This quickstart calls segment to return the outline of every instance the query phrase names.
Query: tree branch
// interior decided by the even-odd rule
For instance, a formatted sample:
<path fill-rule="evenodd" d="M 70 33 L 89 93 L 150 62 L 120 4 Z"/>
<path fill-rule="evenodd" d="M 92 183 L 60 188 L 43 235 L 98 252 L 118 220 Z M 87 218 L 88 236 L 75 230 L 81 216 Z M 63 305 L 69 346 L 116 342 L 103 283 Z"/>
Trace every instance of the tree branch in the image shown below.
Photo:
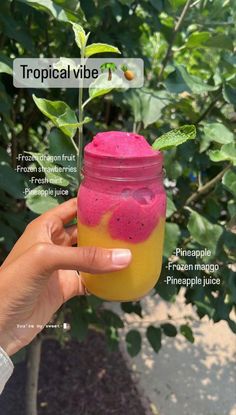
<path fill-rule="evenodd" d="M 207 107 L 199 117 L 196 121 L 195 124 L 199 124 L 211 111 L 214 108 L 216 103 L 221 95 L 221 87 L 214 99 L 210 103 Z"/>
<path fill-rule="evenodd" d="M 165 56 L 163 60 L 162 66 L 160 70 L 159 77 L 159 82 L 162 80 L 163 76 L 164 70 L 167 64 L 170 57 L 172 51 L 172 47 L 175 40 L 177 34 L 180 28 L 189 9 L 190 8 L 191 0 L 187 0 L 187 1 L 183 9 L 179 19 L 176 24 L 174 28 L 172 38 L 170 42 Z"/>
<path fill-rule="evenodd" d="M 41 351 L 41 346 L 42 344 L 40 335 L 38 335 L 32 342 L 29 347 L 28 351 L 27 362 L 27 371 L 26 394 L 26 415 L 38 415 L 37 408 L 37 403 L 38 381 L 39 371 L 40 367 Z"/>
<path fill-rule="evenodd" d="M 186 200 L 185 205 L 186 206 L 190 205 L 191 203 L 196 201 L 197 200 L 202 196 L 207 193 L 221 180 L 227 170 L 228 171 L 232 166 L 232 164 L 229 164 L 217 175 L 212 179 L 204 185 L 201 187 Z"/>

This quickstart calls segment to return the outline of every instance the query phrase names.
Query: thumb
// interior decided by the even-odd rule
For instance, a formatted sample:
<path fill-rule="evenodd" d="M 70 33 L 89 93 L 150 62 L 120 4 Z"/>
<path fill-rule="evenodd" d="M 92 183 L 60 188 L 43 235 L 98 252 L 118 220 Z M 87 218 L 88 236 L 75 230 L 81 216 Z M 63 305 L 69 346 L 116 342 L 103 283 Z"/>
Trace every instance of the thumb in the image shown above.
<path fill-rule="evenodd" d="M 32 252 L 30 257 L 34 261 L 39 273 L 51 273 L 51 272 L 59 269 L 83 271 L 93 274 L 99 274 L 119 270 L 128 266 L 131 261 L 132 255 L 130 249 L 106 249 L 95 247 L 65 247 L 44 243 L 40 243 L 31 248 Z"/>

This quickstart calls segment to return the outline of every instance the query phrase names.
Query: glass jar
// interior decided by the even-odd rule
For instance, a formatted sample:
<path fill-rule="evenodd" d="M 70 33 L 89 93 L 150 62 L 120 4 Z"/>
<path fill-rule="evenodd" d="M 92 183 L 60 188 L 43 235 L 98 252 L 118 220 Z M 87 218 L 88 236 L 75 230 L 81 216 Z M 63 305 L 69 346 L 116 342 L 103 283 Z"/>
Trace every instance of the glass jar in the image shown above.
<path fill-rule="evenodd" d="M 126 248 L 132 251 L 132 261 L 127 268 L 106 274 L 93 275 L 81 272 L 83 282 L 89 292 L 103 299 L 113 301 L 135 301 L 147 294 L 155 285 L 161 272 L 166 208 L 166 196 L 163 186 L 162 166 L 163 162 L 163 154 L 157 151 L 151 155 L 140 157 L 118 157 L 93 154 L 85 149 L 84 166 L 84 178 L 78 193 L 78 245 L 83 246 L 94 246 L 106 248 Z"/>

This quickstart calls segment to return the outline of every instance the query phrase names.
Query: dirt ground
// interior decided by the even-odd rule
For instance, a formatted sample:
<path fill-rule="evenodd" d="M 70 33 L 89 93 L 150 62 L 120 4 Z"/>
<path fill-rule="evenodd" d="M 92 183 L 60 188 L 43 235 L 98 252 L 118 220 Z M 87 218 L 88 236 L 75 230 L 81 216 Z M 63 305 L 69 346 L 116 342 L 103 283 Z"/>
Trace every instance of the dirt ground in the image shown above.
<path fill-rule="evenodd" d="M 39 382 L 38 403 L 39 415 L 144 415 L 145 411 L 140 400 L 137 390 L 120 352 L 108 352 L 104 337 L 100 334 L 91 332 L 85 342 L 79 343 L 74 341 L 67 344 L 64 349 L 56 342 L 49 340 L 44 343 L 42 353 L 42 358 Z M 9 382 L 0 400 L 0 415 L 25 415 L 24 406 L 25 364 L 21 363 L 15 367 L 14 375 Z"/>

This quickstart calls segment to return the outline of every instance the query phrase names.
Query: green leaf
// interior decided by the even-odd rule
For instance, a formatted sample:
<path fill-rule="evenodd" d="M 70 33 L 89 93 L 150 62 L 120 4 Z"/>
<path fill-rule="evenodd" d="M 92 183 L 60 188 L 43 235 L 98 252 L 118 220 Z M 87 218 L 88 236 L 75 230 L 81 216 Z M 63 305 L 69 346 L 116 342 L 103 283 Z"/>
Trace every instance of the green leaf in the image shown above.
<path fill-rule="evenodd" d="M 90 100 L 88 101 L 92 101 L 91 100 L 96 98 L 100 96 L 102 96 L 108 93 L 113 89 L 111 88 L 103 89 L 89 88 L 89 92 Z"/>
<path fill-rule="evenodd" d="M 61 101 L 51 101 L 46 99 L 38 98 L 33 94 L 33 99 L 35 103 L 41 112 L 45 115 L 53 122 L 55 126 L 62 130 L 64 134 L 71 138 L 75 135 L 77 128 L 81 125 L 89 122 L 90 118 L 86 117 L 81 124 L 78 122 L 76 114 L 65 102 Z"/>
<path fill-rule="evenodd" d="M 62 7 L 51 0 L 39 0 L 41 1 L 33 0 L 17 0 L 28 5 L 36 9 L 36 10 L 46 12 L 53 16 L 56 19 L 60 21 L 69 22 L 72 20 L 77 22 L 80 21 L 84 21 L 84 16 L 82 11 L 81 8 L 77 8 L 76 13 L 73 13 L 72 11 Z"/>
<path fill-rule="evenodd" d="M 178 157 L 178 160 L 177 160 L 176 154 L 177 148 L 173 148 L 168 151 L 165 152 L 165 168 L 168 179 L 173 180 L 171 179 L 175 180 L 179 178 L 183 173 L 183 168 L 182 164 L 179 160 L 181 160 L 181 157 Z"/>
<path fill-rule="evenodd" d="M 110 351 L 117 351 L 119 347 L 119 337 L 117 329 L 111 326 L 112 327 L 107 327 L 105 330 L 106 338 L 108 347 Z"/>
<path fill-rule="evenodd" d="M 11 115 L 11 111 L 13 103 L 12 97 L 11 97 L 7 94 L 6 89 L 2 82 L 0 82 L 0 113 L 1 113 L 6 117 L 5 120 L 5 121 L 9 120 L 9 127 L 11 123 L 10 119 Z M 0 134 L 2 137 L 2 139 L 6 138 L 6 142 L 7 141 L 6 124 L 7 123 L 0 123 Z M 12 127 L 13 128 L 14 124 Z"/>
<path fill-rule="evenodd" d="M 56 163 L 66 168 L 66 175 L 69 179 L 71 188 L 72 188 L 72 184 L 75 189 L 77 188 L 77 158 L 76 151 L 70 139 L 66 136 L 61 131 L 56 128 L 52 128 L 49 134 L 48 138 L 49 144 L 49 148 L 48 150 L 50 155 L 56 157 L 60 156 L 61 159 Z M 61 158 L 61 155 L 63 155 L 63 158 Z"/>
<path fill-rule="evenodd" d="M 185 324 L 186 325 L 181 325 L 180 328 L 180 332 L 190 343 L 194 343 L 194 338 L 192 330 L 189 326 Z"/>
<path fill-rule="evenodd" d="M 178 288 L 176 285 L 172 284 L 168 284 L 165 282 L 165 278 L 167 274 L 163 272 L 162 275 L 161 279 L 157 284 L 155 288 L 156 294 L 157 292 L 160 296 L 162 298 L 166 301 L 174 303 L 176 299 L 177 291 L 178 293 Z"/>
<path fill-rule="evenodd" d="M 149 0 L 149 1 L 154 8 L 159 12 L 162 12 L 163 10 L 163 4 L 162 0 Z M 133 2 L 129 1 L 130 4 Z"/>
<path fill-rule="evenodd" d="M 59 164 L 66 167 L 70 167 L 70 170 L 73 170 L 73 172 L 68 173 L 68 175 L 77 176 L 76 159 L 76 152 L 74 147 L 70 139 L 64 135 L 61 131 L 56 128 L 52 128 L 48 136 L 49 146 L 49 154 L 55 157 L 57 157 L 63 155 L 66 157 L 61 159 L 58 163 Z"/>
<path fill-rule="evenodd" d="M 144 92 L 142 102 L 142 107 L 141 114 L 142 120 L 144 124 L 144 128 L 146 128 L 161 118 L 162 113 L 162 109 L 166 106 L 169 101 L 166 96 L 164 92 L 164 96 L 160 90 L 159 94 L 155 94 L 149 93 Z"/>
<path fill-rule="evenodd" d="M 224 247 L 227 251 L 231 251 L 229 253 L 229 257 L 236 259 L 236 213 L 225 226 L 226 227 L 226 231 L 224 233 L 222 240 Z M 234 283 L 235 291 L 234 293 L 233 287 L 230 283 L 228 280 L 230 286 L 231 292 L 232 295 L 236 294 L 236 280 L 234 277 L 235 282 Z M 223 275 L 225 279 L 225 271 Z M 236 299 L 236 295 L 234 299 L 235 301 Z M 228 303 L 228 298 L 226 300 Z M 232 273 L 233 275 L 233 270 Z"/>
<path fill-rule="evenodd" d="M 88 57 L 89 57 L 95 54 L 103 53 L 107 53 L 107 52 L 120 54 L 121 53 L 118 48 L 108 44 L 100 43 L 96 43 L 86 46 L 85 51 L 85 56 Z"/>
<path fill-rule="evenodd" d="M 217 322 L 221 320 L 227 320 L 232 309 L 231 303 L 230 305 L 228 302 L 227 296 L 225 299 L 224 295 L 219 295 L 219 296 L 213 299 L 212 301 L 214 308 L 214 313 L 213 318 L 214 322 Z M 236 237 L 234 234 L 235 237 L 234 242 L 234 246 L 235 248 Z"/>
<path fill-rule="evenodd" d="M 208 154 L 210 158 L 213 162 L 219 162 L 228 160 L 234 164 L 232 165 L 236 165 L 236 146 L 234 143 L 230 143 L 222 146 L 220 150 L 209 150 Z"/>
<path fill-rule="evenodd" d="M 70 182 L 67 177 L 65 173 L 61 172 L 60 173 L 56 171 L 59 168 L 56 165 L 44 159 L 45 154 L 41 153 L 27 152 L 29 154 L 33 156 L 34 158 L 42 168 L 42 173 L 44 173 L 49 182 L 49 183 L 64 187 L 68 186 Z"/>
<path fill-rule="evenodd" d="M 206 302 L 196 300 L 194 303 L 197 307 L 197 311 L 200 316 L 202 317 L 206 315 L 207 315 L 211 318 L 213 318 L 215 311 L 215 310 L 210 304 L 205 301 Z"/>
<path fill-rule="evenodd" d="M 177 69 L 174 70 L 174 71 L 169 74 L 165 81 L 165 85 L 168 91 L 173 94 L 179 94 L 183 92 L 187 92 L 189 93 L 193 92 L 191 90 L 183 78 L 179 70 Z"/>
<path fill-rule="evenodd" d="M 232 142 L 234 139 L 234 135 L 228 128 L 223 125 L 225 124 L 214 122 L 216 123 L 205 123 L 204 126 L 204 133 L 206 137 L 209 141 L 214 141 L 221 144 L 226 144 Z"/>
<path fill-rule="evenodd" d="M 122 310 L 126 313 L 134 313 L 141 317 L 142 317 L 142 308 L 139 302 L 125 302 L 121 303 L 121 305 Z"/>
<path fill-rule="evenodd" d="M 11 59 L 6 56 L 2 54 L 0 54 L 0 73 L 8 73 L 6 74 L 12 75 L 13 71 L 12 70 L 12 59 Z"/>
<path fill-rule="evenodd" d="M 67 127 L 71 128 L 74 127 L 77 129 L 80 126 L 90 122 L 91 120 L 91 118 L 86 116 L 82 122 L 72 122 L 74 121 L 69 119 L 69 117 L 72 115 L 67 111 L 65 111 L 67 112 L 57 119 L 58 128 L 60 128 L 65 134 L 69 136 L 69 131 L 70 131 L 69 129 L 67 134 Z"/>
<path fill-rule="evenodd" d="M 184 4 L 187 2 L 184 0 L 168 0 L 168 1 L 173 9 L 176 11 L 178 8 L 184 6 Z"/>
<path fill-rule="evenodd" d="M 167 222 L 165 226 L 165 231 L 164 250 L 163 255 L 168 258 L 172 253 L 174 249 L 178 246 L 178 242 L 180 237 L 180 229 L 178 225 L 174 223 L 171 223 Z"/>
<path fill-rule="evenodd" d="M 82 310 L 78 307 L 76 311 L 76 308 L 73 309 L 72 318 L 71 329 L 71 333 L 72 337 L 76 338 L 78 341 L 83 342 L 86 337 L 88 333 L 88 327 L 89 325 L 87 320 Z"/>
<path fill-rule="evenodd" d="M 139 331 L 135 330 L 131 330 L 127 333 L 126 338 L 127 349 L 129 354 L 129 355 L 133 357 L 137 355 L 140 352 L 141 348 L 142 339 L 140 334 Z"/>
<path fill-rule="evenodd" d="M 9 4 L 10 6 L 10 2 L 1 2 L 0 7 L 4 7 L 2 11 L 1 9 L 0 16 L 0 21 L 4 28 L 4 34 L 8 37 L 15 40 L 27 50 L 32 52 L 36 52 L 35 51 L 34 45 L 32 37 L 27 29 L 27 26 L 21 21 L 16 20 L 10 15 L 10 11 L 8 7 Z"/>
<path fill-rule="evenodd" d="M 131 5 L 133 2 L 133 0 L 119 0 L 119 1 L 122 5 L 131 6 Z"/>
<path fill-rule="evenodd" d="M 63 69 L 67 70 L 68 66 L 70 67 L 70 72 L 75 70 L 76 71 L 78 67 L 74 59 L 64 57 L 60 57 L 53 65 L 53 67 L 59 70 L 59 71 Z"/>
<path fill-rule="evenodd" d="M 189 48 L 193 48 L 200 47 L 204 46 L 206 42 L 211 36 L 209 32 L 194 32 L 192 33 L 191 33 L 185 45 L 185 47 Z"/>
<path fill-rule="evenodd" d="M 113 86 L 111 87 L 107 78 L 107 74 L 101 74 L 95 81 L 90 83 L 89 90 L 89 98 L 84 102 L 83 107 L 85 107 L 88 103 L 94 99 L 106 94 L 110 92 L 115 88 L 120 88 L 118 87 L 122 84 L 122 80 L 116 75 L 113 75 Z"/>
<path fill-rule="evenodd" d="M 9 208 L 14 206 L 14 199 L 12 199 L 12 197 L 8 195 L 0 188 L 0 205 L 2 209 L 5 206 L 9 207 Z"/>
<path fill-rule="evenodd" d="M 175 326 L 169 323 L 164 323 L 166 324 L 162 324 L 161 327 L 165 335 L 169 337 L 175 337 L 177 334 L 177 330 Z"/>
<path fill-rule="evenodd" d="M 23 175 L 20 174 L 13 170 L 6 162 L 2 161 L 1 163 L 0 161 L 0 189 L 4 190 L 7 194 L 11 195 L 13 198 L 18 199 L 24 199 L 24 192 L 26 185 L 26 181 Z"/>
<path fill-rule="evenodd" d="M 6 212 L 2 212 L 1 215 L 5 222 L 14 229 L 20 234 L 23 233 L 24 229 L 25 229 L 26 217 L 26 211 L 19 212 L 18 211 L 16 216 L 15 212 L 8 211 Z"/>
<path fill-rule="evenodd" d="M 214 34 L 207 40 L 205 45 L 208 47 L 224 49 L 224 50 L 228 50 L 227 49 L 232 51 L 234 46 L 233 45 L 233 41 L 232 37 L 226 35 L 222 33 L 217 33 L 219 34 Z"/>
<path fill-rule="evenodd" d="M 9 226 L 5 223 L 0 220 L 0 245 L 3 244 L 8 253 L 10 251 L 17 240 L 17 236 L 15 231 L 12 228 L 12 226 Z"/>
<path fill-rule="evenodd" d="M 172 130 L 164 134 L 160 137 L 156 139 L 152 146 L 155 150 L 165 150 L 170 148 L 175 147 L 189 140 L 195 139 L 196 135 L 196 127 L 193 125 L 185 125 L 177 129 Z"/>
<path fill-rule="evenodd" d="M 167 197 L 167 206 L 166 217 L 169 218 L 177 209 L 173 201 L 170 197 Z"/>
<path fill-rule="evenodd" d="M 162 332 L 160 328 L 157 328 L 151 325 L 147 329 L 146 335 L 149 342 L 155 352 L 158 353 L 161 348 L 161 344 Z"/>
<path fill-rule="evenodd" d="M 89 305 L 90 306 L 94 309 L 96 310 L 97 309 L 103 304 L 103 300 L 93 295 L 89 295 L 87 299 L 87 301 Z"/>
<path fill-rule="evenodd" d="M 2 147 L 0 147 L 0 163 L 3 162 L 7 164 L 10 164 L 11 162 L 10 156 L 7 154 L 6 150 Z"/>
<path fill-rule="evenodd" d="M 182 77 L 192 92 L 196 94 L 201 94 L 205 92 L 212 91 L 218 89 L 218 86 L 213 86 L 209 85 L 206 83 L 200 78 L 194 75 L 190 75 L 187 71 L 185 67 L 182 65 L 177 65 L 177 70 L 181 73 Z"/>
<path fill-rule="evenodd" d="M 236 108 L 236 89 L 232 87 L 229 84 L 225 84 L 223 87 L 223 95 L 225 100 L 229 103 L 235 106 Z"/>
<path fill-rule="evenodd" d="M 87 38 L 86 34 L 82 26 L 76 23 L 73 23 L 72 25 L 75 36 L 75 40 L 77 45 L 80 49 L 83 49 L 84 48 L 86 44 Z"/>
<path fill-rule="evenodd" d="M 223 34 L 214 34 L 205 31 L 203 32 L 195 32 L 190 35 L 185 45 L 186 47 L 191 48 L 203 47 L 214 48 L 233 50 L 233 43 L 232 39 L 228 36 Z"/>
<path fill-rule="evenodd" d="M 95 81 L 90 84 L 89 89 L 89 98 L 84 102 L 83 107 L 84 107 L 92 100 L 100 96 L 102 96 L 112 91 L 115 87 L 119 87 L 119 84 L 123 82 L 115 75 L 113 75 L 113 85 L 111 88 L 106 74 L 101 74 Z M 114 77 L 116 82 L 117 80 L 117 86 L 114 82 Z"/>
<path fill-rule="evenodd" d="M 209 248 L 213 254 L 215 253 L 218 241 L 223 232 L 223 228 L 217 224 L 213 224 L 204 217 L 195 211 L 190 209 L 191 212 L 187 227 L 191 235 L 195 241 L 204 247 Z"/>
<path fill-rule="evenodd" d="M 226 172 L 223 177 L 222 180 L 223 185 L 230 191 L 235 198 L 236 198 L 236 171 L 230 170 Z"/>
<path fill-rule="evenodd" d="M 228 201 L 227 206 L 227 207 L 230 217 L 231 218 L 235 217 L 236 213 L 236 205 L 234 201 L 234 199 L 233 201 L 232 199 Z M 235 192 L 235 198 L 236 196 L 236 174 L 234 178 L 235 184 L 235 189 L 233 189 L 234 194 Z"/>
<path fill-rule="evenodd" d="M 236 323 L 235 321 L 230 319 L 229 317 L 227 321 L 228 323 L 228 325 L 232 332 L 236 334 Z"/>
<path fill-rule="evenodd" d="M 222 207 L 221 205 L 213 195 L 212 197 L 210 196 L 207 197 L 205 203 L 204 208 L 204 212 L 208 218 L 209 220 L 216 221 L 220 218 L 221 215 Z"/>
<path fill-rule="evenodd" d="M 41 214 L 52 208 L 57 206 L 59 203 L 59 198 L 56 198 L 50 195 L 47 195 L 37 194 L 41 191 L 47 191 L 49 187 L 45 186 L 38 186 L 29 193 L 26 198 L 26 204 L 29 209 L 34 212 L 38 214 Z"/>
<path fill-rule="evenodd" d="M 119 316 L 115 313 L 110 310 L 102 310 L 100 315 L 105 325 L 108 326 L 116 328 L 123 328 L 124 326 L 123 322 Z"/>
<path fill-rule="evenodd" d="M 161 118 L 162 114 L 162 110 L 169 102 L 169 97 L 165 91 L 159 91 L 157 92 L 147 88 L 143 88 L 140 90 L 133 90 L 129 93 L 128 98 L 128 102 L 132 108 L 134 115 L 135 122 L 140 122 L 141 120 L 144 124 L 144 128 L 146 128 L 151 124 L 152 124 Z"/>

